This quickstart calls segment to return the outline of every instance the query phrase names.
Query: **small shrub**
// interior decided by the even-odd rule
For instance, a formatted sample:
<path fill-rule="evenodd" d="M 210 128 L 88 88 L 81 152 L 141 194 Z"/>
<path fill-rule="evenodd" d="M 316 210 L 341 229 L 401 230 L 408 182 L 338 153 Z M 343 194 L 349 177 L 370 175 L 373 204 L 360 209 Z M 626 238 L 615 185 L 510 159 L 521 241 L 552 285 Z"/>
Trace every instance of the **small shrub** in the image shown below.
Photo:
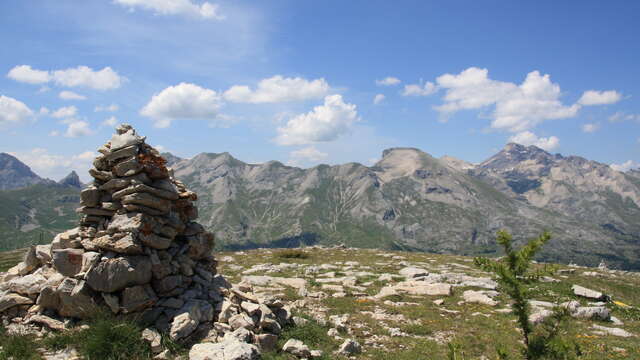
<path fill-rule="evenodd" d="M 305 259 L 309 258 L 309 254 L 305 253 L 303 250 L 297 249 L 286 249 L 280 251 L 276 253 L 276 257 L 283 259 Z"/>
<path fill-rule="evenodd" d="M 47 349 L 56 351 L 64 349 L 71 345 L 77 345 L 78 341 L 78 333 L 73 331 L 67 331 L 60 333 L 53 333 L 44 339 L 43 338 L 43 343 Z"/>
<path fill-rule="evenodd" d="M 111 360 L 138 359 L 145 359 L 150 358 L 150 350 L 148 345 L 141 337 L 142 328 L 135 324 L 129 321 L 106 317 L 102 317 L 92 321 L 90 328 L 82 331 L 79 335 L 78 351 L 88 360 L 106 359 Z"/>
<path fill-rule="evenodd" d="M 524 346 L 522 353 L 527 360 L 550 359 L 573 359 L 579 350 L 576 346 L 565 341 L 561 336 L 561 330 L 568 318 L 568 313 L 566 309 L 557 308 L 553 315 L 548 318 L 535 328 L 529 321 L 531 311 L 529 303 L 533 293 L 529 287 L 533 284 L 538 283 L 541 277 L 549 273 L 545 270 L 534 270 L 530 269 L 534 255 L 552 238 L 549 233 L 545 232 L 537 238 L 530 241 L 519 250 L 513 249 L 512 236 L 507 232 L 502 230 L 497 233 L 497 243 L 503 247 L 505 255 L 502 259 L 496 260 L 480 257 L 474 259 L 475 265 L 485 270 L 496 274 L 499 285 L 499 291 L 509 296 L 513 300 L 512 309 L 517 318 L 517 323 L 522 331 Z M 500 358 L 506 358 L 506 353 L 499 353 Z"/>

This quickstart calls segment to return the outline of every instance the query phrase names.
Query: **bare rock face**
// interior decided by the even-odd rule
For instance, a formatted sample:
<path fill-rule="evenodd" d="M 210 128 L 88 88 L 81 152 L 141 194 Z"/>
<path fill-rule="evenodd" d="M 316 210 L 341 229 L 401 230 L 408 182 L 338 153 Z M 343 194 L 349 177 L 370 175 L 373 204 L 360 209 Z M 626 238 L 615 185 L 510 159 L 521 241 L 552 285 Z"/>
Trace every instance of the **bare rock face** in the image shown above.
<path fill-rule="evenodd" d="M 81 193 L 81 203 L 78 209 L 81 219 L 78 227 L 57 235 L 50 245 L 33 247 L 26 253 L 24 261 L 0 276 L 0 319 L 22 322 L 25 326 L 45 326 L 51 329 L 64 329 L 64 320 L 90 318 L 102 308 L 117 314 L 131 314 L 147 322 L 176 341 L 197 342 L 200 333 L 208 334 L 214 328 L 221 330 L 213 337 L 222 343 L 218 346 L 202 346 L 194 350 L 195 358 L 219 359 L 217 352 L 223 351 L 226 359 L 253 359 L 259 357 L 258 347 L 245 343 L 261 337 L 275 343 L 274 337 L 285 324 L 274 316 L 283 306 L 282 302 L 259 303 L 255 296 L 231 291 L 231 285 L 215 271 L 217 263 L 212 254 L 214 239 L 196 220 L 198 212 L 194 203 L 198 196 L 174 178 L 164 159 L 131 126 L 124 124 L 117 128 L 110 141 L 98 150 L 101 154 L 95 159 L 90 173 L 94 179 Z M 157 340 L 154 352 L 161 350 Z M 238 329 L 244 333 L 230 334 Z"/>

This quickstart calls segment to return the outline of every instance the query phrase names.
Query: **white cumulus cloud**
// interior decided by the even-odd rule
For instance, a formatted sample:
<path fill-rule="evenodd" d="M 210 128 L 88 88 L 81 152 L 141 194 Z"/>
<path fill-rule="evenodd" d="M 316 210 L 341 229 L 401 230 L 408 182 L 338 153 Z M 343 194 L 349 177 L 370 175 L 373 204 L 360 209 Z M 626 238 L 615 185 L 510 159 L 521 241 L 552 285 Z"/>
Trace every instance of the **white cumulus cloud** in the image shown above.
<path fill-rule="evenodd" d="M 65 137 L 74 138 L 92 135 L 95 133 L 88 122 L 72 118 L 63 121 L 62 123 L 67 124 L 67 128 L 64 134 Z"/>
<path fill-rule="evenodd" d="M 114 127 L 117 125 L 117 119 L 115 116 L 111 116 L 103 121 L 101 124 L 101 126 Z"/>
<path fill-rule="evenodd" d="M 373 100 L 373 103 L 376 104 L 376 105 L 381 103 L 385 99 L 385 95 L 383 94 L 376 94 Z"/>
<path fill-rule="evenodd" d="M 101 70 L 96 71 L 89 67 L 83 66 L 61 70 L 46 71 L 33 69 L 28 65 L 19 65 L 10 70 L 7 76 L 12 79 L 21 82 L 33 84 L 40 84 L 48 82 L 53 82 L 59 86 L 72 87 L 86 87 L 98 90 L 107 90 L 119 88 L 127 79 L 121 76 L 110 67 L 106 67 Z"/>
<path fill-rule="evenodd" d="M 529 131 L 525 131 L 516 134 L 510 137 L 508 142 L 512 142 L 527 146 L 534 145 L 544 150 L 549 151 L 553 150 L 559 146 L 559 139 L 555 136 L 551 136 L 546 138 L 540 137 Z"/>
<path fill-rule="evenodd" d="M 152 97 L 148 104 L 141 109 L 140 114 L 150 118 L 154 121 L 154 126 L 160 128 L 165 128 L 170 126 L 172 121 L 184 119 L 215 120 L 219 115 L 219 111 L 222 104 L 220 95 L 213 90 L 207 89 L 191 83 L 181 83 L 177 85 L 168 87 Z"/>
<path fill-rule="evenodd" d="M 589 90 L 584 92 L 580 99 L 578 101 L 579 104 L 587 106 L 598 105 L 604 105 L 613 104 L 619 102 L 622 98 L 622 94 L 614 90 L 603 91 Z"/>
<path fill-rule="evenodd" d="M 68 91 L 64 90 L 66 91 L 61 91 L 59 94 L 59 98 L 65 100 L 85 100 L 86 98 L 86 96 L 81 95 L 71 91 Z"/>
<path fill-rule="evenodd" d="M 51 113 L 51 116 L 57 118 L 67 118 L 75 116 L 77 114 L 78 110 L 75 106 L 70 106 L 66 107 L 62 107 Z"/>
<path fill-rule="evenodd" d="M 319 162 L 328 157 L 328 154 L 317 150 L 314 146 L 311 146 L 290 152 L 289 157 L 289 161 L 286 163 L 291 166 L 299 166 L 303 163 L 315 163 Z"/>
<path fill-rule="evenodd" d="M 405 85 L 404 89 L 402 93 L 403 96 L 426 96 L 430 95 L 434 93 L 438 90 L 435 84 L 431 82 L 427 82 L 422 85 L 416 84 L 411 84 Z"/>
<path fill-rule="evenodd" d="M 493 106 L 491 128 L 519 132 L 533 128 L 539 123 L 546 120 L 568 118 L 575 116 L 580 108 L 579 104 L 565 106 L 559 100 L 561 93 L 559 85 L 552 83 L 548 75 L 542 75 L 537 71 L 531 71 L 520 85 L 512 83 L 493 80 L 488 77 L 488 70 L 473 67 L 467 69 L 456 75 L 452 74 L 446 74 L 437 78 L 437 86 L 447 90 L 443 98 L 444 103 L 436 108 L 445 118 L 460 110 L 477 110 Z"/>
<path fill-rule="evenodd" d="M 290 78 L 285 78 L 279 75 L 264 79 L 259 82 L 256 89 L 252 90 L 249 86 L 241 85 L 236 85 L 224 92 L 224 98 L 229 101 L 240 103 L 271 103 L 301 101 L 312 99 L 321 98 L 327 94 L 330 88 L 327 82 L 322 78 L 309 81 L 309 80 L 300 77 Z"/>
<path fill-rule="evenodd" d="M 223 20 L 224 16 L 219 13 L 219 5 L 208 2 L 205 2 L 198 4 L 190 0 L 114 0 L 115 3 L 125 6 L 131 9 L 139 8 L 152 11 L 160 15 L 182 15 L 205 19 Z"/>
<path fill-rule="evenodd" d="M 636 121 L 640 122 L 640 114 L 629 114 L 622 112 L 616 112 L 608 118 L 609 122 L 616 123 L 616 122 L 631 121 Z"/>
<path fill-rule="evenodd" d="M 397 85 L 401 83 L 401 80 L 395 77 L 392 77 L 390 76 L 383 79 L 375 81 L 376 85 L 381 86 L 392 86 Z"/>
<path fill-rule="evenodd" d="M 109 105 L 99 105 L 94 108 L 94 112 L 115 112 L 119 110 L 119 106 L 116 104 L 113 104 Z"/>
<path fill-rule="evenodd" d="M 13 98 L 2 95 L 0 95 L 0 129 L 13 125 L 18 125 L 33 120 L 34 113 L 27 105 L 20 101 Z"/>
<path fill-rule="evenodd" d="M 629 160 L 621 164 L 611 164 L 610 167 L 615 170 L 617 171 L 624 172 L 634 169 L 640 168 L 640 163 L 637 162 L 632 160 Z"/>
<path fill-rule="evenodd" d="M 330 95 L 325 97 L 323 105 L 317 106 L 311 111 L 307 113 L 298 115 L 289 120 L 286 125 L 277 129 L 279 135 L 275 138 L 275 142 L 281 145 L 303 145 L 312 143 L 333 141 L 350 130 L 353 124 L 359 120 L 355 105 L 344 102 L 341 95 Z"/>
<path fill-rule="evenodd" d="M 48 71 L 44 71 L 38 70 L 32 68 L 28 65 L 20 65 L 11 69 L 7 75 L 11 79 L 20 82 L 32 84 L 41 84 L 49 82 L 52 79 Z"/>
<path fill-rule="evenodd" d="M 600 125 L 596 123 L 588 123 L 582 125 L 582 131 L 586 133 L 591 133 L 596 132 L 599 128 Z"/>

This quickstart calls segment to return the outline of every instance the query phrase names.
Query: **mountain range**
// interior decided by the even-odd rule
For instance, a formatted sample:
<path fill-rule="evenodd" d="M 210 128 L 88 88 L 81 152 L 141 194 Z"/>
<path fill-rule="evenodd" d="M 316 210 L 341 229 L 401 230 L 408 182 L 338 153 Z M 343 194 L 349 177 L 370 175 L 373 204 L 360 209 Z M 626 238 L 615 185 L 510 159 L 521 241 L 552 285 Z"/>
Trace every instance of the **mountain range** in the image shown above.
<path fill-rule="evenodd" d="M 496 254 L 495 232 L 505 227 L 520 241 L 533 237 L 545 230 L 551 231 L 553 239 L 541 254 L 540 260 L 595 265 L 604 260 L 611 266 L 628 269 L 640 269 L 640 171 L 618 172 L 607 165 L 575 156 L 551 154 L 537 147 L 508 144 L 500 152 L 478 165 L 447 156 L 436 158 L 416 148 L 394 148 L 385 150 L 380 161 L 371 166 L 354 163 L 330 166 L 320 165 L 307 169 L 288 166 L 276 161 L 251 165 L 234 158 L 228 153 L 202 153 L 188 160 L 163 153 L 177 178 L 184 182 L 199 195 L 200 222 L 216 234 L 218 247 L 229 249 L 296 246 L 302 244 L 344 244 L 357 247 L 411 250 L 469 255 L 478 254 Z M 0 220 L 0 246 L 5 247 L 5 229 L 10 228 L 14 237 L 24 230 L 24 224 L 38 227 L 29 230 L 49 234 L 53 232 L 53 218 L 31 221 L 30 211 L 45 212 L 40 206 L 53 206 L 64 214 L 65 221 L 73 222 L 73 207 L 63 201 L 78 194 L 78 186 L 35 182 L 48 195 L 35 202 L 25 188 L 1 191 L 0 195 L 23 199 L 6 207 Z M 20 177 L 12 176 L 6 183 L 20 184 Z M 29 176 L 22 184 L 28 185 Z"/>

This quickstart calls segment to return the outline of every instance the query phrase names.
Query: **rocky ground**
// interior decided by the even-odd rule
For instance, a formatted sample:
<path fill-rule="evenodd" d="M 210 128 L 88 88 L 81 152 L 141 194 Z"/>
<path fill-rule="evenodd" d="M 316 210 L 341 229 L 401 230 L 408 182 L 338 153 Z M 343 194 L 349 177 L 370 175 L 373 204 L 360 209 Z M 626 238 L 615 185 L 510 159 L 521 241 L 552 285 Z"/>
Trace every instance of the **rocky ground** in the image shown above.
<path fill-rule="evenodd" d="M 322 344 L 324 353 L 334 353 L 348 340 L 355 340 L 361 347 L 360 353 L 350 355 L 357 359 L 441 359 L 446 357 L 450 344 L 457 346 L 467 359 L 496 358 L 495 347 L 500 345 L 512 352 L 519 339 L 508 300 L 495 291 L 496 284 L 489 275 L 475 268 L 470 257 L 372 250 L 331 248 L 307 248 L 303 250 L 257 250 L 218 254 L 220 272 L 234 283 L 250 283 L 255 291 L 270 291 L 284 295 L 299 316 L 317 320 L 326 330 L 328 338 L 310 345 Z M 576 339 L 582 350 L 584 359 L 640 359 L 640 309 L 640 274 L 593 268 L 560 266 L 553 278 L 549 277 L 535 291 L 534 314 L 531 321 L 540 321 L 553 307 L 555 301 L 568 302 L 573 318 L 565 336 Z"/>
<path fill-rule="evenodd" d="M 496 346 L 501 346 L 514 354 L 519 338 L 507 299 L 495 291 L 496 284 L 489 275 L 475 268 L 470 257 L 358 249 L 309 247 L 302 249 L 264 249 L 216 254 L 219 272 L 249 293 L 274 294 L 292 307 L 294 326 L 285 328 L 278 341 L 277 351 L 263 352 L 262 359 L 290 359 L 319 357 L 325 359 L 445 359 L 452 344 L 467 359 L 494 359 Z M 638 359 L 640 355 L 640 291 L 640 274 L 597 268 L 559 266 L 555 276 L 548 278 L 535 289 L 534 314 L 530 320 L 539 322 L 553 306 L 555 301 L 568 302 L 573 318 L 564 335 L 577 341 L 583 354 L 582 359 Z M 3 266 L 8 266 L 18 261 L 17 252 L 0 254 Z M 191 355 L 187 349 L 166 356 L 180 358 L 198 358 L 192 347 Z M 205 341 L 196 348 L 206 351 L 208 346 Z"/>

